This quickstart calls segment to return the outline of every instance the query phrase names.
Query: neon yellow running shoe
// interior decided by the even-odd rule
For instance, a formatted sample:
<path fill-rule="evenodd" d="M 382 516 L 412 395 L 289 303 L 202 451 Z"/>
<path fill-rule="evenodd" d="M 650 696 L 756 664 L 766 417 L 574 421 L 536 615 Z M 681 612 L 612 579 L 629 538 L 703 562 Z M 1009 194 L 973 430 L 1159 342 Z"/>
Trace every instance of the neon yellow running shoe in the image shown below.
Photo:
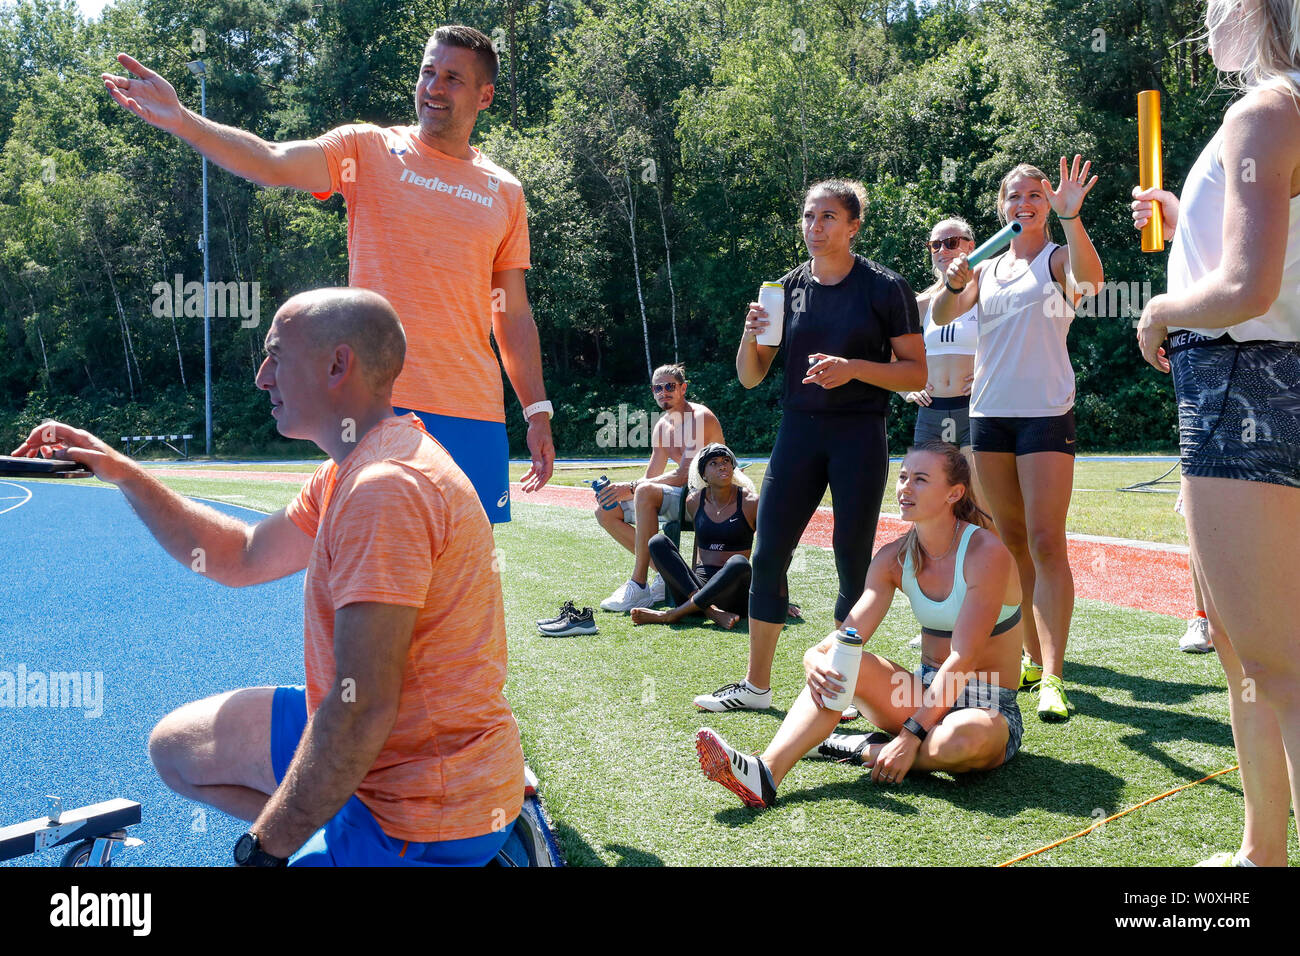
<path fill-rule="evenodd" d="M 1196 867 L 1255 867 L 1256 865 L 1243 855 L 1240 850 L 1235 853 L 1227 852 L 1216 853 L 1209 858 L 1193 865 Z"/>
<path fill-rule="evenodd" d="M 1042 665 L 1034 662 L 1026 653 L 1022 653 L 1022 663 L 1020 679 L 1018 690 L 1028 690 L 1037 686 L 1043 677 L 1043 670 Z"/>
<path fill-rule="evenodd" d="M 1038 688 L 1039 700 L 1037 711 L 1040 720 L 1047 722 L 1063 722 L 1069 719 L 1069 713 L 1072 709 L 1065 692 L 1064 684 L 1061 678 L 1051 674 L 1042 675 Z"/>

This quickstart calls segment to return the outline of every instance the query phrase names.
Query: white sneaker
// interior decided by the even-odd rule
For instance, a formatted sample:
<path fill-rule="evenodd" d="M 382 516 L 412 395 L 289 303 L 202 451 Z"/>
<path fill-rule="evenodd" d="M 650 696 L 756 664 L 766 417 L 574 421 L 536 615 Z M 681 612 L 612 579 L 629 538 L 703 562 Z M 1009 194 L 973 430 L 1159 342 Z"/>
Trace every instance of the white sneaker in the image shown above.
<path fill-rule="evenodd" d="M 1187 630 L 1179 642 L 1179 651 L 1191 653 L 1206 653 L 1214 650 L 1208 627 L 1208 619 L 1199 616 L 1189 620 Z"/>
<path fill-rule="evenodd" d="M 650 588 L 641 586 L 629 580 L 600 604 L 601 610 L 616 612 L 630 612 L 633 608 L 642 607 L 651 607 L 655 602 Z"/>
<path fill-rule="evenodd" d="M 920 648 L 922 644 L 922 635 L 919 634 L 907 643 L 907 647 L 912 648 Z"/>
<path fill-rule="evenodd" d="M 698 731 L 696 737 L 696 747 L 701 768 L 706 776 L 732 792 L 748 806 L 755 808 L 769 808 L 776 800 L 775 786 L 769 772 L 760 758 L 741 755 L 712 730 L 705 728 Z"/>
<path fill-rule="evenodd" d="M 715 712 L 722 712 L 740 709 L 763 710 L 771 708 L 771 688 L 760 692 L 744 681 L 726 685 L 711 693 L 694 697 L 694 705 L 700 709 Z"/>
<path fill-rule="evenodd" d="M 648 588 L 655 604 L 667 601 L 666 590 L 666 585 L 662 576 L 658 576 L 654 580 L 649 582 Z"/>

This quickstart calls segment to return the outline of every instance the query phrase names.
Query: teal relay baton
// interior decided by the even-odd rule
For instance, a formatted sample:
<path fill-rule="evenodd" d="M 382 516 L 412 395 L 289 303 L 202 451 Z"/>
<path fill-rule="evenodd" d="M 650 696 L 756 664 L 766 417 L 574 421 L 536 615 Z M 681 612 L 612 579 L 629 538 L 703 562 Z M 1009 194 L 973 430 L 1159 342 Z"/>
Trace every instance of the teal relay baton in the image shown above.
<path fill-rule="evenodd" d="M 973 268 L 986 259 L 1002 251 L 1011 241 L 1013 237 L 1022 231 L 1022 224 L 1014 221 L 1009 223 L 986 240 L 972 252 L 967 261 L 970 267 Z"/>

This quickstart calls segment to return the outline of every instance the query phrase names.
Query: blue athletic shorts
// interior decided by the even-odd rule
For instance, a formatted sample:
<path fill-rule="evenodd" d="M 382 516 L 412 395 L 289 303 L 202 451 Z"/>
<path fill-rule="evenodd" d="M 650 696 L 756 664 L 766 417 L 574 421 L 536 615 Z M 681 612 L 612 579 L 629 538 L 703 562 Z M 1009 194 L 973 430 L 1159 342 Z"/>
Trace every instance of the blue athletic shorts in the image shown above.
<path fill-rule="evenodd" d="M 440 443 L 472 482 L 491 524 L 510 522 L 509 474 L 508 469 L 509 445 L 504 423 L 452 417 L 394 406 L 394 414 L 403 415 L 413 412 L 421 419 L 430 435 Z"/>
<path fill-rule="evenodd" d="M 290 858 L 290 866 L 484 866 L 494 858 L 504 845 L 514 826 L 514 822 L 497 832 L 464 839 L 422 843 L 404 841 L 387 836 L 361 800 L 354 794 L 341 809 Z M 283 780 L 307 724 L 306 694 L 303 686 L 280 686 L 274 691 L 271 726 L 271 758 L 277 785 Z"/>
<path fill-rule="evenodd" d="M 1186 329 L 1172 332 L 1166 345 L 1178 403 L 1182 474 L 1197 477 L 1216 477 L 1300 487 L 1300 343 L 1263 341 L 1235 342 L 1226 334 L 1212 339 Z"/>

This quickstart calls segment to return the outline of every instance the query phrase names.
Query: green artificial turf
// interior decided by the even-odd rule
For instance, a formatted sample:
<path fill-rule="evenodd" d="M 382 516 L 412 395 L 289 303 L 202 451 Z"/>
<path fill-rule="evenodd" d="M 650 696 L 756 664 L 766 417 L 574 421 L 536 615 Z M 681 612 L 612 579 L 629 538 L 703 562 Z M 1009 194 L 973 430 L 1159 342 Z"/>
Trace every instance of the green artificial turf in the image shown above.
<path fill-rule="evenodd" d="M 613 543 L 594 533 L 584 511 L 516 505 L 514 522 L 496 530 L 502 558 L 510 652 L 507 692 L 519 721 L 525 748 L 569 862 L 579 865 L 917 864 L 922 865 L 996 864 L 1069 835 L 1142 800 L 1235 763 L 1222 672 L 1214 656 L 1186 656 L 1175 649 L 1185 625 L 1177 619 L 1083 600 L 1076 606 L 1066 679 L 1077 714 L 1063 726 L 1038 722 L 1032 695 L 1021 695 L 1026 727 L 1022 752 L 1004 769 L 962 777 L 917 775 L 898 788 L 874 787 L 860 769 L 821 761 L 803 760 L 784 781 L 777 808 L 752 811 L 700 773 L 693 744 L 696 729 L 708 725 L 743 752 L 761 752 L 802 685 L 801 654 L 833 627 L 834 565 L 829 551 L 801 547 L 790 587 L 806 618 L 788 627 L 778 647 L 773 711 L 700 714 L 691 698 L 743 676 L 748 644 L 743 625 L 729 633 L 708 624 L 634 627 L 627 616 L 597 611 L 598 636 L 554 639 L 537 636 L 532 620 L 551 615 L 564 597 L 593 606 L 625 578 L 627 559 Z M 1167 799 L 1025 864 L 1185 865 L 1240 844 L 1240 783 L 1235 773 Z M 917 625 L 901 596 L 870 643 L 873 650 L 915 667 L 918 652 L 905 648 Z"/>
<path fill-rule="evenodd" d="M 825 550 L 801 546 L 792 565 L 791 592 L 806 616 L 785 629 L 774 666 L 774 710 L 702 715 L 690 698 L 742 677 L 748 645 L 744 622 L 729 633 L 708 624 L 632 627 L 629 617 L 597 611 L 598 636 L 557 639 L 539 637 L 532 622 L 552 615 L 563 599 L 593 606 L 626 578 L 630 556 L 596 529 L 587 510 L 514 502 L 512 523 L 494 529 L 501 554 L 510 660 L 507 694 L 518 719 L 525 750 L 565 857 L 571 865 L 750 865 L 754 864 L 925 865 L 994 865 L 1070 835 L 1120 810 L 1235 763 L 1222 672 L 1214 655 L 1186 655 L 1175 649 L 1185 623 L 1174 618 L 1082 600 L 1076 606 L 1065 675 L 1076 715 L 1065 725 L 1038 722 L 1032 695 L 1020 695 L 1026 730 L 1022 750 L 1007 767 L 973 776 L 913 775 L 900 788 L 875 787 L 858 768 L 819 761 L 802 760 L 782 784 L 780 803 L 768 812 L 745 809 L 733 795 L 702 777 L 694 751 L 694 732 L 710 726 L 744 753 L 762 751 L 802 685 L 801 653 L 829 632 L 836 581 L 832 554 Z M 1018 865 L 1185 865 L 1239 845 L 1243 817 L 1239 775 L 1233 772 L 1160 801 Z M 184 493 L 271 512 L 288 502 L 297 486 L 239 479 L 166 479 Z M 871 643 L 872 649 L 914 667 L 918 653 L 905 647 L 917 624 L 900 596 Z M 1150 467 L 1099 463 L 1097 474 L 1113 484 L 1156 475 Z M 1171 496 L 1112 494 L 1120 502 L 1153 500 L 1171 509 Z M 869 730 L 861 720 L 846 729 Z"/>
<path fill-rule="evenodd" d="M 1173 511 L 1176 485 L 1161 485 L 1149 492 L 1120 492 L 1119 488 L 1157 479 L 1169 469 L 1173 462 L 1078 461 L 1075 466 L 1074 487 L 1067 522 L 1071 532 L 1186 545 L 1185 520 Z M 614 481 L 625 481 L 645 475 L 644 463 L 624 467 L 564 466 L 557 468 L 551 483 L 559 485 L 578 485 L 604 474 Z M 882 513 L 898 514 L 894 488 L 900 464 L 894 461 L 891 465 L 882 501 Z M 746 468 L 745 472 L 759 487 L 766 465 L 758 462 Z M 511 481 L 519 481 L 529 466 L 511 465 Z M 828 490 L 821 501 L 825 507 L 833 504 Z M 1171 477 L 1176 480 L 1179 473 L 1176 468 Z"/>

